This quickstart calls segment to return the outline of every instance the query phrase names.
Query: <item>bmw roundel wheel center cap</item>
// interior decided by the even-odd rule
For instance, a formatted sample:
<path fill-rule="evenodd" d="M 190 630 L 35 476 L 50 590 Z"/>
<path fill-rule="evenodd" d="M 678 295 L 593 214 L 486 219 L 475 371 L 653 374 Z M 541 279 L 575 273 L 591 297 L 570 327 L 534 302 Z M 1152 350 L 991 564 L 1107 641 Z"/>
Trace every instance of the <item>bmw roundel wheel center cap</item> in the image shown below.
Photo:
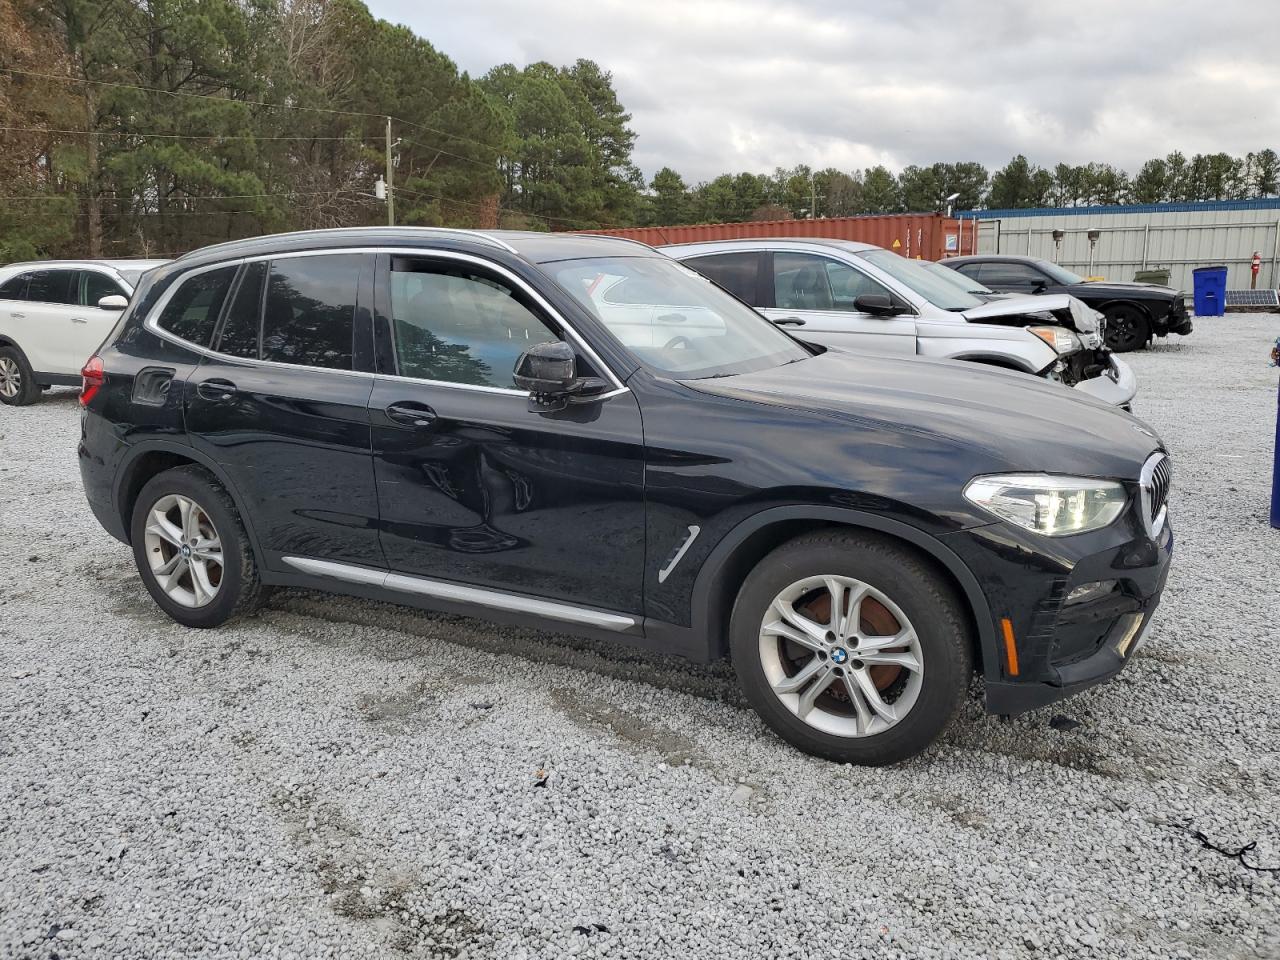
<path fill-rule="evenodd" d="M 842 665 L 848 661 L 849 657 L 848 651 L 843 647 L 837 646 L 832 649 L 830 653 L 830 658 L 833 663 L 837 665 Z"/>

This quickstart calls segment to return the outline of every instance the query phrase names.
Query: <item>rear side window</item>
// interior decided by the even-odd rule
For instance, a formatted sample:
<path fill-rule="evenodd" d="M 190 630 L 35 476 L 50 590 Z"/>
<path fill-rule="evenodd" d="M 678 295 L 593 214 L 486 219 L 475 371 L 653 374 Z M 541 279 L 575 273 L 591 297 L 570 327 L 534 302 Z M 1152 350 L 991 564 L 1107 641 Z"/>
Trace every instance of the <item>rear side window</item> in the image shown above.
<path fill-rule="evenodd" d="M 26 297 L 28 301 L 50 304 L 69 305 L 78 304 L 78 271 L 70 270 L 41 270 L 29 274 L 30 280 Z"/>
<path fill-rule="evenodd" d="M 82 296 L 80 302 L 84 306 L 96 307 L 100 299 L 107 296 L 117 295 L 126 296 L 125 292 L 114 279 L 106 275 L 93 271 L 83 271 L 81 283 Z"/>
<path fill-rule="evenodd" d="M 0 285 L 0 299 L 15 300 L 25 300 L 29 274 L 24 273 L 13 277 Z"/>
<path fill-rule="evenodd" d="M 743 301 L 754 306 L 761 306 L 757 293 L 760 256 L 757 252 L 744 253 L 731 253 L 691 258 L 683 262 L 719 285 Z"/>
<path fill-rule="evenodd" d="M 258 359 L 262 300 L 267 266 L 264 261 L 246 264 L 225 320 L 217 348 L 219 352 L 232 356 L 253 359 Z"/>
<path fill-rule="evenodd" d="M 157 321 L 158 327 L 192 344 L 208 348 L 216 324 L 236 272 L 235 265 L 195 274 L 182 281 L 165 306 Z"/>
<path fill-rule="evenodd" d="M 321 255 L 286 259 L 270 262 L 265 310 L 263 315 L 261 359 L 269 361 L 335 369 L 352 369 L 354 316 L 362 257 L 358 255 Z"/>

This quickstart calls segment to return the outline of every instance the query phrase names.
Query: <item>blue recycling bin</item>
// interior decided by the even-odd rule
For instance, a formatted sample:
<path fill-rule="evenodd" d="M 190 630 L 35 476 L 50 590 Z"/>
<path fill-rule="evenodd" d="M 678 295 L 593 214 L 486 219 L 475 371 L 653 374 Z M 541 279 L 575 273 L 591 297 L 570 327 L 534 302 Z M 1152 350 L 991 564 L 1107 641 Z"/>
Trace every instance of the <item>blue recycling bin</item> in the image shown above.
<path fill-rule="evenodd" d="M 1193 285 L 1194 311 L 1196 316 L 1221 316 L 1225 315 L 1227 266 L 1213 266 L 1193 269 Z"/>

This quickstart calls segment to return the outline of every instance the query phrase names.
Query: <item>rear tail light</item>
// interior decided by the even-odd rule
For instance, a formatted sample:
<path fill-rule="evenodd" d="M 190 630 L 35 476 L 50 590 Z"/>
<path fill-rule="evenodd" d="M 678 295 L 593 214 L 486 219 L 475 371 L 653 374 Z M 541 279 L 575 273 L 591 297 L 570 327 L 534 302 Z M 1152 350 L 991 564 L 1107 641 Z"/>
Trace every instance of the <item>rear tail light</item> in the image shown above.
<path fill-rule="evenodd" d="M 86 407 L 105 382 L 105 371 L 103 362 L 100 356 L 94 355 L 88 361 L 81 371 L 82 381 L 82 388 L 79 400 L 81 406 Z"/>

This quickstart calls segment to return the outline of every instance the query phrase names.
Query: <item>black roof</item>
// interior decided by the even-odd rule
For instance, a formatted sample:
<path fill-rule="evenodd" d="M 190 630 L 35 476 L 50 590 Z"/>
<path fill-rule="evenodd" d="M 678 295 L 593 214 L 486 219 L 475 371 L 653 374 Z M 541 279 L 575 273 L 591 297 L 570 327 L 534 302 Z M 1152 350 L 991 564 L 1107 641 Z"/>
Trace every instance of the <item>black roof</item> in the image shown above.
<path fill-rule="evenodd" d="M 998 253 L 989 253 L 987 254 L 973 254 L 946 258 L 942 263 L 947 264 L 983 261 L 1021 262 L 1028 263 L 1039 263 L 1046 262 L 1045 258 L 1025 255 Z"/>

